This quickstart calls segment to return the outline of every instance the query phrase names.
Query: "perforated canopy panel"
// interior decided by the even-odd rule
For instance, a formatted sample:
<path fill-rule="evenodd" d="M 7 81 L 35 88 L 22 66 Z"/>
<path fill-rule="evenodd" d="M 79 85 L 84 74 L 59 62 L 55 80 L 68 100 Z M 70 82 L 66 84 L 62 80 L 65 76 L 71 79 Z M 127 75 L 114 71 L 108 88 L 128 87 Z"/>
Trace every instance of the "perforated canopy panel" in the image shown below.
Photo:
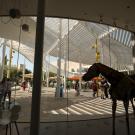
<path fill-rule="evenodd" d="M 45 21 L 45 27 L 44 50 L 44 57 L 48 54 L 52 56 L 57 57 L 58 55 L 58 45 L 61 44 L 61 56 L 64 60 L 65 56 L 67 60 L 71 61 L 78 62 L 89 65 L 95 63 L 96 61 L 101 62 L 107 65 L 111 66 L 116 69 L 120 67 L 123 68 L 127 67 L 132 64 L 132 48 L 131 39 L 132 35 L 131 32 L 126 31 L 118 28 L 105 25 L 82 21 L 74 20 L 63 19 L 53 18 L 46 18 Z M 11 20 L 9 19 L 11 18 L 0 18 L 1 19 L 0 24 L 0 34 L 1 38 L 11 39 L 16 41 L 18 41 L 13 43 L 13 47 L 17 50 L 18 50 L 19 40 L 19 36 L 21 37 L 20 40 L 21 44 L 20 48 L 20 52 L 24 55 L 32 62 L 33 62 L 34 54 L 35 36 L 36 24 L 36 18 L 34 17 L 23 17 L 22 21 L 17 19 Z M 20 32 L 20 24 L 23 23 L 27 23 L 29 26 L 29 32 L 27 32 L 21 31 L 21 35 Z M 99 52 L 99 59 L 96 59 L 96 52 Z M 8 45 L 10 44 L 9 42 Z"/>

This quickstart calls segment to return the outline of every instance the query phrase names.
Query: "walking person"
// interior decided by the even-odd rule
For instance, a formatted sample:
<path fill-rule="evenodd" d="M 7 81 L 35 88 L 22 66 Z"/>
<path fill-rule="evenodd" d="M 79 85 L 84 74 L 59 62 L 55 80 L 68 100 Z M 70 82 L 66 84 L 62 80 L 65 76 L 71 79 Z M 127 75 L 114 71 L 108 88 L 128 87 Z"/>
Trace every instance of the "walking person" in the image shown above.
<path fill-rule="evenodd" d="M 63 88 L 64 90 L 63 84 L 60 84 L 60 97 L 61 97 L 65 96 L 63 94 Z"/>
<path fill-rule="evenodd" d="M 105 99 L 105 95 L 104 92 L 105 94 L 104 90 L 105 92 L 104 81 L 102 79 L 100 84 L 101 94 L 101 99 Z"/>
<path fill-rule="evenodd" d="M 31 86 L 29 81 L 27 82 L 28 92 L 30 92 Z"/>
<path fill-rule="evenodd" d="M 70 90 L 71 84 L 70 80 L 69 82 L 68 80 L 66 84 L 66 89 L 69 90 Z"/>
<path fill-rule="evenodd" d="M 97 80 L 93 80 L 92 84 L 91 85 L 93 92 L 93 96 L 94 98 L 97 93 L 98 89 L 98 85 L 96 81 Z M 97 94 L 97 96 L 98 96 L 98 95 Z"/>
<path fill-rule="evenodd" d="M 76 96 L 79 96 L 80 95 L 79 86 L 79 81 L 77 80 L 75 84 L 75 86 Z"/>
<path fill-rule="evenodd" d="M 6 97 L 8 96 L 9 105 L 8 108 L 10 107 L 11 99 L 11 82 L 9 78 L 7 78 L 5 82 L 4 89 L 4 97 L 3 101 L 5 102 Z"/>
<path fill-rule="evenodd" d="M 4 93 L 5 89 L 4 91 L 5 87 L 5 84 L 6 78 L 3 78 L 1 82 L 0 83 L 0 108 L 1 106 L 3 101 Z"/>
<path fill-rule="evenodd" d="M 109 85 L 107 81 L 103 76 L 102 78 L 100 87 L 101 89 L 101 93 L 102 91 L 101 95 L 101 99 L 105 99 L 108 98 L 108 91 Z"/>
<path fill-rule="evenodd" d="M 21 86 L 24 92 L 26 90 L 27 84 L 25 80 L 24 83 L 23 81 Z"/>

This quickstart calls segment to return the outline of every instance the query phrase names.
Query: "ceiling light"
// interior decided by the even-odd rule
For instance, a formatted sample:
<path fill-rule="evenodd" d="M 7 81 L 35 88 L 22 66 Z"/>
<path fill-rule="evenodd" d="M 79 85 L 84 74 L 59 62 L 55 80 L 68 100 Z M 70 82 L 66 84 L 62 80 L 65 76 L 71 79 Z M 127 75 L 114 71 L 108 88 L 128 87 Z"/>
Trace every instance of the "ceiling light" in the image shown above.
<path fill-rule="evenodd" d="M 29 25 L 27 24 L 23 24 L 22 26 L 22 30 L 26 32 L 30 31 L 29 30 Z"/>

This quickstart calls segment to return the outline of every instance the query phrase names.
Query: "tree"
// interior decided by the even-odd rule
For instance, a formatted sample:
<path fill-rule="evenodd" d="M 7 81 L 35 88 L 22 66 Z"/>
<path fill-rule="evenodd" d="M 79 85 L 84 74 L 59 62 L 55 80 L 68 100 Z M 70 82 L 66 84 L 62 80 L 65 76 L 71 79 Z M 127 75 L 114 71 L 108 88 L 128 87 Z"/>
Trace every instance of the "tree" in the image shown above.
<path fill-rule="evenodd" d="M 23 72 L 22 70 L 17 70 L 17 67 L 11 67 L 10 72 L 10 79 L 13 80 L 18 78 L 22 78 Z M 5 66 L 4 71 L 4 77 L 7 77 L 7 66 Z M 32 72 L 31 71 L 27 69 L 25 69 L 25 73 L 27 74 Z"/>
<path fill-rule="evenodd" d="M 49 73 L 49 77 L 53 77 L 56 76 L 56 73 L 50 72 Z"/>
<path fill-rule="evenodd" d="M 72 67 L 71 72 L 75 72 L 75 68 L 74 70 Z"/>
<path fill-rule="evenodd" d="M 31 71 L 27 69 L 25 69 L 25 74 L 27 74 L 31 73 Z"/>

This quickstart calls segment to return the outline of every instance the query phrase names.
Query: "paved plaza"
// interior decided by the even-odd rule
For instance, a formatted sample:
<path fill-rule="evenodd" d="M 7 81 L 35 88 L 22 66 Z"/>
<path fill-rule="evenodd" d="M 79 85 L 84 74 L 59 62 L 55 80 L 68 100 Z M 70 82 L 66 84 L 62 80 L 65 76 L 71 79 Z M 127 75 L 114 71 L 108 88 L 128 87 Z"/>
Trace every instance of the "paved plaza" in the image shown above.
<path fill-rule="evenodd" d="M 67 92 L 64 93 L 64 97 L 58 98 L 55 97 L 55 88 L 42 88 L 41 101 L 41 111 L 40 109 L 41 115 L 40 121 L 43 122 L 65 121 L 68 120 L 68 121 L 73 120 L 84 120 L 102 118 L 111 117 L 112 113 L 112 103 L 110 99 L 101 99 L 100 96 L 100 91 L 99 93 L 99 97 L 97 97 L 93 98 L 91 90 L 83 91 L 84 90 L 81 91 L 79 96 L 74 95 L 76 94 L 74 89 L 69 90 L 67 94 Z M 20 89 L 16 91 L 16 96 L 15 100 L 20 104 L 22 109 L 21 108 L 20 116 L 18 120 L 18 122 L 29 122 L 31 117 L 30 118 L 31 112 L 31 101 L 32 93 L 27 91 L 28 90 L 24 91 Z M 123 107 L 123 103 L 119 101 L 118 100 L 117 110 L 116 112 L 118 116 L 120 115 L 124 115 L 125 111 Z M 129 106 L 129 113 L 131 113 L 133 112 L 131 104 Z M 14 98 L 14 90 L 12 93 L 12 97 Z"/>

